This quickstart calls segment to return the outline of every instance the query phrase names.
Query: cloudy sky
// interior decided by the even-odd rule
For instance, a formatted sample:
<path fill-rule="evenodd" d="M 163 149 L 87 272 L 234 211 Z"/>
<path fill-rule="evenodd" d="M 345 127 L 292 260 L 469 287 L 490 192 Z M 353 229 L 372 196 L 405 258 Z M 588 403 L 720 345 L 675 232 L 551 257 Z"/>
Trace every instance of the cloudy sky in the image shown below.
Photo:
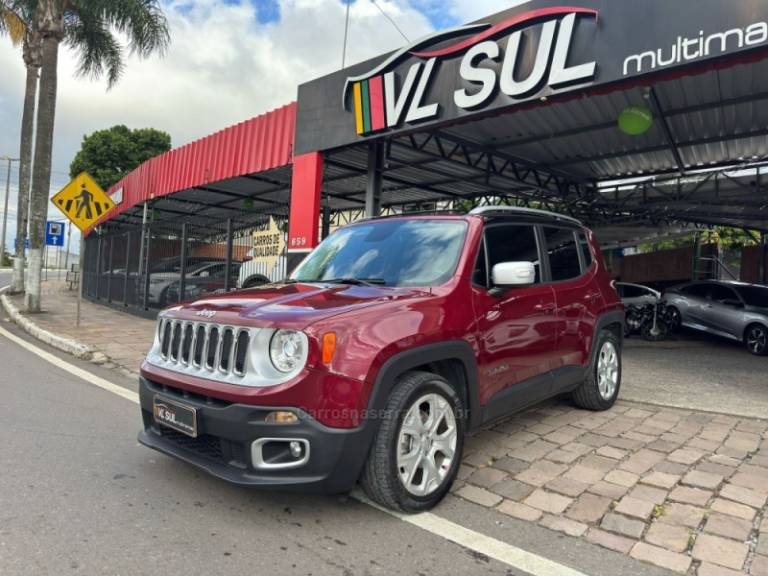
<path fill-rule="evenodd" d="M 75 78 L 76 56 L 65 48 L 60 55 L 57 118 L 53 156 L 52 191 L 58 191 L 68 180 L 68 167 L 86 133 L 121 123 L 133 128 L 152 127 L 170 132 L 174 147 L 294 100 L 298 84 L 340 68 L 345 14 L 345 0 L 163 0 L 171 30 L 173 44 L 165 57 L 146 60 L 129 59 L 126 73 L 118 85 L 108 92 L 104 82 Z M 380 13 L 382 9 L 411 40 L 434 30 L 476 19 L 520 3 L 520 0 L 376 0 L 352 0 L 347 63 L 360 61 L 400 46 L 405 42 L 396 28 Z M 18 155 L 19 128 L 25 75 L 20 49 L 12 48 L 7 37 L 0 40 L 0 155 Z M 16 169 L 12 173 L 12 189 L 8 243 L 14 239 Z M 0 187 L 5 184 L 5 167 L 0 165 Z"/>

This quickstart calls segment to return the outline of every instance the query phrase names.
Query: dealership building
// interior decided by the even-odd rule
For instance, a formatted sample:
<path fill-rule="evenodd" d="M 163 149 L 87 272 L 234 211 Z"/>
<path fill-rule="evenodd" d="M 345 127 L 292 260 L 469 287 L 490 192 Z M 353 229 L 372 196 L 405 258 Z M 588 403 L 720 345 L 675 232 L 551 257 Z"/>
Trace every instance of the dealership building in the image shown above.
<path fill-rule="evenodd" d="M 207 258 L 224 263 L 221 290 L 239 286 L 249 273 L 271 281 L 283 276 L 334 227 L 363 217 L 488 204 L 505 204 L 543 208 L 572 215 L 594 229 L 604 247 L 614 249 L 722 226 L 744 229 L 753 240 L 741 257 L 741 277 L 766 283 L 768 202 L 765 185 L 768 149 L 768 3 L 761 0 L 643 0 L 583 0 L 571 6 L 548 0 L 535 0 L 463 26 L 437 32 L 386 54 L 298 86 L 297 101 L 147 161 L 109 191 L 119 205 L 86 239 L 85 290 L 89 297 L 144 311 L 160 304 L 150 298 L 153 271 L 172 270 L 182 278 L 175 297 L 182 300 L 192 263 Z M 282 255 L 260 263 L 253 252 L 254 236 L 271 228 L 286 236 L 279 244 Z M 688 280 L 699 272 L 694 261 L 684 278 L 657 278 L 661 281 Z M 695 261 L 704 248 L 697 243 L 689 251 Z"/>

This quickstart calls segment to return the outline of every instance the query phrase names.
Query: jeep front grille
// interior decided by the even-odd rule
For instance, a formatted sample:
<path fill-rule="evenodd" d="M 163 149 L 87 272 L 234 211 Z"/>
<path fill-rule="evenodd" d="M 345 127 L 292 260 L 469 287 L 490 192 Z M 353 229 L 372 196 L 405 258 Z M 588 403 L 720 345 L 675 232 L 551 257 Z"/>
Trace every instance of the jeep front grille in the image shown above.
<path fill-rule="evenodd" d="M 201 376 L 216 374 L 242 377 L 246 375 L 248 349 L 252 339 L 251 331 L 247 328 L 171 319 L 161 319 L 158 331 L 160 338 L 160 356 L 161 366 L 171 369 L 187 368 L 183 371 L 191 373 L 199 372 Z"/>

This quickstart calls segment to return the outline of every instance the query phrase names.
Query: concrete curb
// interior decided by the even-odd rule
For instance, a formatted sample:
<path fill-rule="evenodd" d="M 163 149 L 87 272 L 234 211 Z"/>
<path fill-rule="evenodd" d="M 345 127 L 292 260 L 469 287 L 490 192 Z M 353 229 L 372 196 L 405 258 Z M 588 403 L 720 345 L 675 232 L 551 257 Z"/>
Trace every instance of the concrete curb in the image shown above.
<path fill-rule="evenodd" d="M 23 316 L 6 294 L 9 287 L 0 288 L 0 300 L 4 309 L 12 321 L 33 337 L 57 349 L 72 355 L 79 359 L 90 360 L 94 359 L 96 352 L 93 348 L 76 340 L 58 335 L 51 332 L 40 327 L 27 317 Z"/>

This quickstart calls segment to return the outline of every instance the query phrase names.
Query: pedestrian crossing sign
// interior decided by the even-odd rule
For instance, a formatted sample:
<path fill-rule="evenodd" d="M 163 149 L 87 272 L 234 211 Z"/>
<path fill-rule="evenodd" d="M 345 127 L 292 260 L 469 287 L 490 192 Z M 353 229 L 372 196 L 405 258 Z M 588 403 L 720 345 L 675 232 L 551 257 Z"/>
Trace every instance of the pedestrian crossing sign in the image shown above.
<path fill-rule="evenodd" d="M 83 172 L 74 179 L 53 197 L 52 201 L 74 225 L 84 232 L 88 230 L 108 212 L 115 207 L 115 203 L 102 189 L 88 173 Z"/>

